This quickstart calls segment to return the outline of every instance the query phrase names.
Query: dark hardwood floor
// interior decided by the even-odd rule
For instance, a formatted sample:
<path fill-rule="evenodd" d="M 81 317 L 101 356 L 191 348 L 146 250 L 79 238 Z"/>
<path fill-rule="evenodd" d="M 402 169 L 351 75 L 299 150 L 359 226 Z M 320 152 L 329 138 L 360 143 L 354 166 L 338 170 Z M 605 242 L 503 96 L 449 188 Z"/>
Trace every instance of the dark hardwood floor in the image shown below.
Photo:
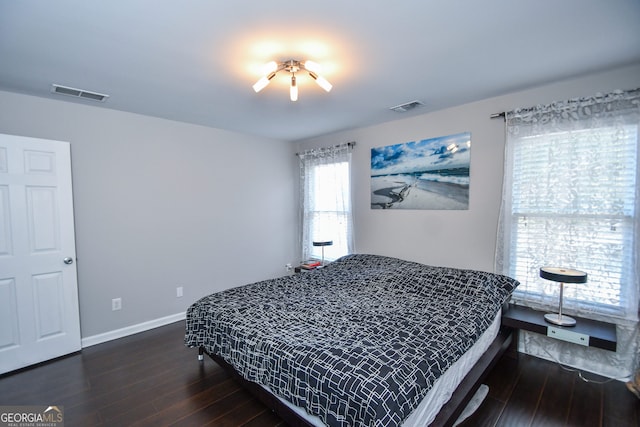
<path fill-rule="evenodd" d="M 237 426 L 258 427 L 285 426 L 282 421 L 241 388 L 221 368 L 208 358 L 202 364 L 196 361 L 197 351 L 183 346 L 183 321 L 139 334 L 87 348 L 79 353 L 0 377 L 0 405 L 58 405 L 64 407 L 65 426 Z M 640 401 L 618 380 L 602 385 L 585 383 L 574 374 L 565 371 L 553 363 L 522 355 L 517 359 L 503 358 L 486 380 L 491 390 L 482 407 L 462 426 L 640 426 Z"/>

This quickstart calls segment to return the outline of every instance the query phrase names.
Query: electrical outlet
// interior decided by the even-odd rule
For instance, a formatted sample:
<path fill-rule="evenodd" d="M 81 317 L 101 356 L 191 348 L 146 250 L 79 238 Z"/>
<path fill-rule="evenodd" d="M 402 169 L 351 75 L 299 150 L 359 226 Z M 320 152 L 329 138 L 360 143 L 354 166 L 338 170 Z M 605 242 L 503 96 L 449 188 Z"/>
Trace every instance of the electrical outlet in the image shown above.
<path fill-rule="evenodd" d="M 285 266 L 285 268 L 287 272 L 291 272 L 293 269 L 292 265 L 291 263 L 287 263 Z"/>
<path fill-rule="evenodd" d="M 122 306 L 122 299 L 120 298 L 116 298 L 112 299 L 112 311 L 116 311 L 121 310 Z"/>
<path fill-rule="evenodd" d="M 183 288 L 184 287 L 180 286 L 176 288 L 176 297 L 178 297 L 178 298 L 183 296 Z"/>

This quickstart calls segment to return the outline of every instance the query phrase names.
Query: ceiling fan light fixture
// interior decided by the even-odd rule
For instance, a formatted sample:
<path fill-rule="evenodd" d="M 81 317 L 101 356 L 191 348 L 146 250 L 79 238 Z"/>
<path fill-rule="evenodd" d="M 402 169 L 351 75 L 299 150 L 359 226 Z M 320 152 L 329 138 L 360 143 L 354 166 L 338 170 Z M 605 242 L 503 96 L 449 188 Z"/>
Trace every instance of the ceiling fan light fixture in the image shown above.
<path fill-rule="evenodd" d="M 309 75 L 313 78 L 316 83 L 327 92 L 330 92 L 332 88 L 332 84 L 327 81 L 324 77 L 320 76 L 319 76 L 313 72 L 309 71 Z"/>
<path fill-rule="evenodd" d="M 269 74 L 264 76 L 256 82 L 253 86 L 254 91 L 257 93 L 259 92 L 267 86 L 276 74 L 276 72 L 272 72 Z"/>
<path fill-rule="evenodd" d="M 320 65 L 315 62 L 310 60 L 306 60 L 302 65 L 307 71 L 312 72 L 316 74 L 319 74 L 321 69 Z"/>
<path fill-rule="evenodd" d="M 263 74 L 267 75 L 271 73 L 276 72 L 278 69 L 278 63 L 275 61 L 270 61 L 264 65 L 263 70 L 262 69 Z"/>
<path fill-rule="evenodd" d="M 298 88 L 297 86 L 295 74 L 293 74 L 291 78 L 290 95 L 290 100 L 294 102 L 298 100 Z"/>
<path fill-rule="evenodd" d="M 332 84 L 328 82 L 325 78 L 319 75 L 320 66 L 311 60 L 301 61 L 291 59 L 291 60 L 280 62 L 271 61 L 264 66 L 263 70 L 265 75 L 256 82 L 253 86 L 254 91 L 257 93 L 266 87 L 279 71 L 285 70 L 291 74 L 290 97 L 291 101 L 296 101 L 298 98 L 298 92 L 297 79 L 295 74 L 301 70 L 306 70 L 309 74 L 319 86 L 328 92 L 332 90 Z"/>

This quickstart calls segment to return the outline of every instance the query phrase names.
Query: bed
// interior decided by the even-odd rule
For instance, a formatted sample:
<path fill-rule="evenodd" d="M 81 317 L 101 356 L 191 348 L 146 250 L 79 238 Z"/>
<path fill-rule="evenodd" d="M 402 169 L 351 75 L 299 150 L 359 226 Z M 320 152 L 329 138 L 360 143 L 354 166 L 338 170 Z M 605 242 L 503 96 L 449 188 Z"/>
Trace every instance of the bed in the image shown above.
<path fill-rule="evenodd" d="M 486 371 L 506 348 L 510 336 L 499 328 L 500 310 L 518 284 L 514 279 L 493 273 L 429 266 L 400 259 L 368 254 L 347 255 L 320 269 L 233 288 L 204 297 L 190 306 L 187 312 L 185 344 L 207 354 L 226 368 L 231 369 L 244 384 L 292 425 L 379 426 L 446 425 L 452 423 Z M 449 375 L 454 377 L 444 389 L 438 388 Z M 464 397 L 455 396 L 461 387 Z M 480 373 L 470 368 L 481 365 Z M 459 364 L 468 358 L 465 367 Z"/>

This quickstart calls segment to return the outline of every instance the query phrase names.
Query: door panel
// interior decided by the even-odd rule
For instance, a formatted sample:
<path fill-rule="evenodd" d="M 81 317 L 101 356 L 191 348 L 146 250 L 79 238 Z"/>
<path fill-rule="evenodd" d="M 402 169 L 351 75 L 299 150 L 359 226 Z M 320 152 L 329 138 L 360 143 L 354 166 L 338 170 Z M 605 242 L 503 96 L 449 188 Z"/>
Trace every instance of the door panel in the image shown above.
<path fill-rule="evenodd" d="M 0 329 L 0 352 L 4 349 L 17 346 L 19 343 L 18 318 L 15 283 L 15 280 L 11 279 L 0 280 L 0 325 L 4 325 Z"/>
<path fill-rule="evenodd" d="M 25 174 L 36 174 L 55 175 L 55 168 L 56 156 L 54 152 L 35 151 L 29 150 L 24 150 L 25 170 Z"/>
<path fill-rule="evenodd" d="M 6 372 L 76 351 L 80 349 L 80 332 L 76 265 L 63 263 L 66 257 L 76 260 L 73 211 L 70 156 L 69 143 L 0 134 L 0 373 Z"/>
<path fill-rule="evenodd" d="M 9 208 L 10 207 L 9 200 L 9 187 L 5 185 L 0 187 L 0 257 L 5 257 L 12 254 L 11 233 L 10 213 Z"/>
<path fill-rule="evenodd" d="M 8 171 L 8 158 L 7 151 L 6 147 L 0 147 L 0 173 L 7 173 Z"/>
<path fill-rule="evenodd" d="M 38 332 L 36 336 L 38 340 L 51 337 L 60 334 L 64 334 L 65 330 L 63 319 L 64 310 L 63 297 L 63 287 L 62 272 L 54 272 L 56 273 L 41 274 L 33 276 L 33 288 L 34 294 L 36 323 Z"/>
<path fill-rule="evenodd" d="M 32 187 L 30 186 L 26 188 L 27 212 L 29 231 L 29 247 L 32 254 L 43 252 L 56 251 L 60 251 L 58 234 L 59 230 L 58 225 L 56 195 L 57 189 L 54 187 Z"/>

